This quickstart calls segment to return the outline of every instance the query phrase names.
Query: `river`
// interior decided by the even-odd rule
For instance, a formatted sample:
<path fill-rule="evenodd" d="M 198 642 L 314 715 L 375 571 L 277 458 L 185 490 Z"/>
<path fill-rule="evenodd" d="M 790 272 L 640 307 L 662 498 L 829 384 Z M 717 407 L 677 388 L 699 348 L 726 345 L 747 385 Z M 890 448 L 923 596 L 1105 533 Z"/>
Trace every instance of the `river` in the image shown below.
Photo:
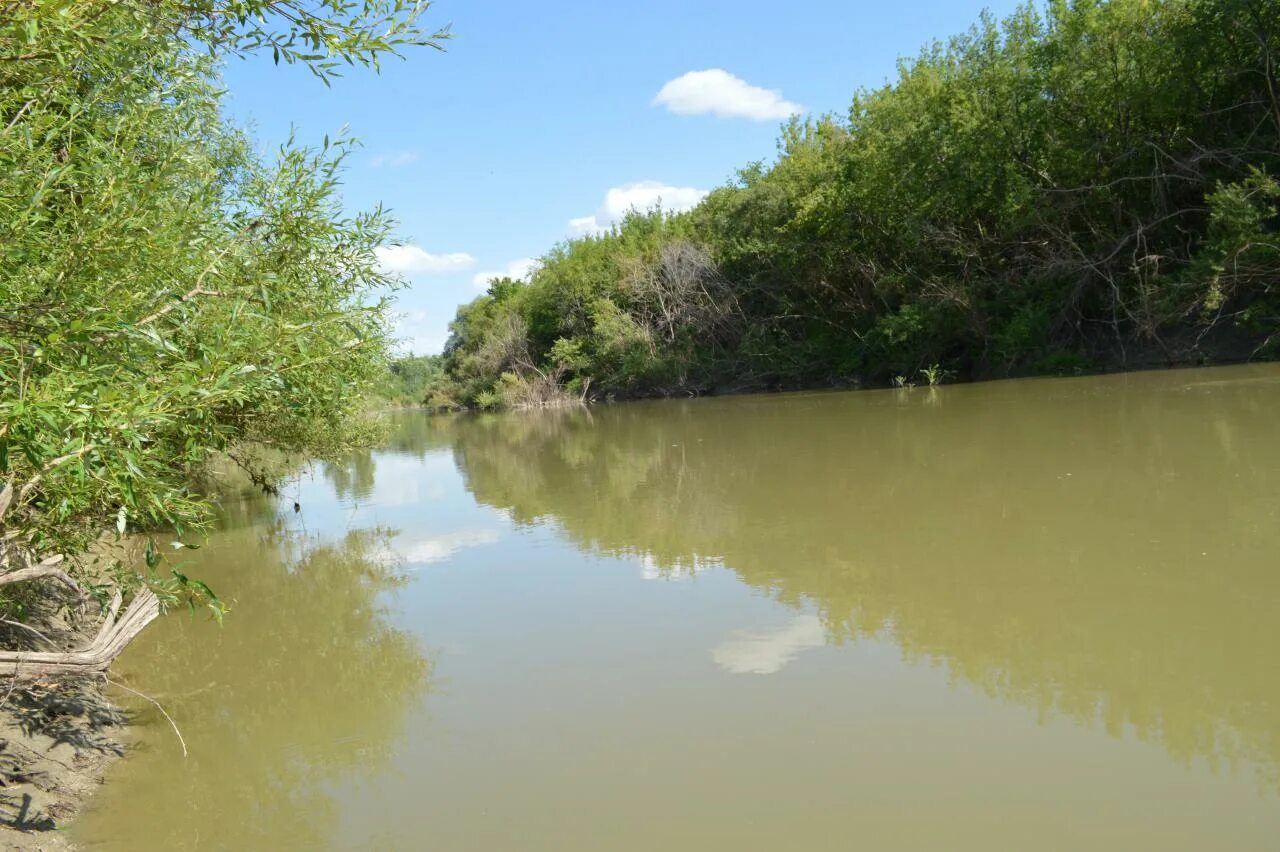
<path fill-rule="evenodd" d="M 137 703 L 137 742 L 72 833 L 87 849 L 670 850 L 1138 850 L 1276 850 L 1280 817 L 1280 366 L 1266 365 L 881 391 L 746 396 L 493 415 L 396 414 L 389 446 L 338 465 L 319 465 L 276 499 L 232 500 L 220 529 L 183 567 L 233 604 L 225 625 L 177 611 L 149 629 L 115 667 L 119 678 L 161 701 L 185 735 L 190 757 L 151 705 Z"/>

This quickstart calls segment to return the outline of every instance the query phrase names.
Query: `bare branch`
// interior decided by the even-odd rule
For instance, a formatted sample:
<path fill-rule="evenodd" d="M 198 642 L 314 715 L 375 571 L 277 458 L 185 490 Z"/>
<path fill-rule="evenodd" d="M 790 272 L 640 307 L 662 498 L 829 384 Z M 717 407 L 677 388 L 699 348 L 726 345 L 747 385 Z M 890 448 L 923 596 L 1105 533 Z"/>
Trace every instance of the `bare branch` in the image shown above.
<path fill-rule="evenodd" d="M 120 683 L 111 680 L 103 673 L 102 678 L 106 683 L 126 691 L 153 704 L 169 723 L 177 736 L 181 746 L 184 758 L 188 757 L 188 750 L 184 739 L 180 730 L 172 718 L 158 701 L 132 688 Z"/>

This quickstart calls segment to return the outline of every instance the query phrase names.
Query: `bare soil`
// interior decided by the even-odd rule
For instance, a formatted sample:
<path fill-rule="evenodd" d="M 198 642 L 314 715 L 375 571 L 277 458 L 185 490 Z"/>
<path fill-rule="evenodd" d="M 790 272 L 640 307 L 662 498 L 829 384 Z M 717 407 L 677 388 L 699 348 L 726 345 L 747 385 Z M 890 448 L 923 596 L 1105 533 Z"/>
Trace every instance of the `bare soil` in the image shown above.
<path fill-rule="evenodd" d="M 101 681 L 80 675 L 0 678 L 0 850 L 69 850 L 74 848 L 64 830 L 100 785 L 108 766 L 124 754 L 123 740 L 129 720 L 124 712 L 104 699 Z M 68 622 L 69 611 L 49 602 L 34 603 L 23 622 L 36 628 L 42 636 L 0 624 L 0 647 L 44 649 L 52 643 L 64 648 L 80 645 L 93 637 L 87 630 L 78 630 Z"/>

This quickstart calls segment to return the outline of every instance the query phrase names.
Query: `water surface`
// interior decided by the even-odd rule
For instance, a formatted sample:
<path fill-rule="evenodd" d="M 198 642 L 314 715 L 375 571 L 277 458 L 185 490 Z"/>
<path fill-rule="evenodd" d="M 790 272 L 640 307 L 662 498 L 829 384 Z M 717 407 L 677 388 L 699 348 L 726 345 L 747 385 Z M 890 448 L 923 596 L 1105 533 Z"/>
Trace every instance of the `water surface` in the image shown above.
<path fill-rule="evenodd" d="M 89 849 L 757 850 L 808 849 L 1277 849 L 1280 819 L 1280 368 L 1247 367 L 875 392 L 802 394 L 645 403 L 541 413 L 439 418 L 400 414 L 389 447 L 314 471 L 275 500 L 231 504 L 224 527 L 186 568 L 235 604 L 224 628 L 176 613 L 145 633 L 117 666 L 119 677 L 162 701 L 184 731 L 190 758 L 155 710 L 139 705 L 140 740 L 74 832 Z"/>

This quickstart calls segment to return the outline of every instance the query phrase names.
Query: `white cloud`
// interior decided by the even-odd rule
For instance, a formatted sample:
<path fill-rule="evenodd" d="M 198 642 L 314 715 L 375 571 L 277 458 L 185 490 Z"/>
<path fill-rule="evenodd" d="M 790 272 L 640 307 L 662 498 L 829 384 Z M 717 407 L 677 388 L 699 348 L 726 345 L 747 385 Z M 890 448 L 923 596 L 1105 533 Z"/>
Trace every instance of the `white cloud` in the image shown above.
<path fill-rule="evenodd" d="M 472 281 L 473 286 L 480 290 L 485 290 L 492 279 L 505 277 L 523 281 L 527 280 L 538 264 L 537 260 L 530 258 L 522 258 L 509 262 L 503 270 L 480 272 L 473 276 Z"/>
<path fill-rule="evenodd" d="M 420 157 L 420 153 L 414 150 L 405 149 L 380 153 L 371 158 L 370 162 L 371 168 L 392 167 L 401 167 L 417 161 Z"/>
<path fill-rule="evenodd" d="M 666 83 L 656 96 L 652 104 L 665 106 L 671 112 L 682 115 L 714 114 L 720 117 L 745 118 L 758 121 L 780 120 L 804 112 L 803 108 L 798 104 L 785 100 L 779 90 L 769 90 L 752 85 L 721 68 L 689 72 Z"/>
<path fill-rule="evenodd" d="M 819 618 L 813 615 L 804 615 L 796 618 L 790 625 L 773 631 L 759 632 L 737 631 L 712 650 L 712 660 L 724 670 L 737 674 L 770 674 L 778 672 L 805 650 L 824 646 L 826 639 L 825 631 Z"/>
<path fill-rule="evenodd" d="M 438 274 L 461 271 L 474 266 L 475 258 L 466 253 L 431 254 L 415 245 L 379 247 L 376 252 L 380 268 L 383 272 L 407 275 Z"/>
<path fill-rule="evenodd" d="M 604 232 L 621 219 L 631 210 L 646 211 L 658 207 L 669 213 L 682 212 L 693 208 L 708 195 L 708 191 L 691 187 L 677 187 L 650 180 L 646 180 L 612 188 L 607 191 L 603 205 L 593 215 L 570 219 L 568 224 L 569 236 L 577 237 Z"/>

